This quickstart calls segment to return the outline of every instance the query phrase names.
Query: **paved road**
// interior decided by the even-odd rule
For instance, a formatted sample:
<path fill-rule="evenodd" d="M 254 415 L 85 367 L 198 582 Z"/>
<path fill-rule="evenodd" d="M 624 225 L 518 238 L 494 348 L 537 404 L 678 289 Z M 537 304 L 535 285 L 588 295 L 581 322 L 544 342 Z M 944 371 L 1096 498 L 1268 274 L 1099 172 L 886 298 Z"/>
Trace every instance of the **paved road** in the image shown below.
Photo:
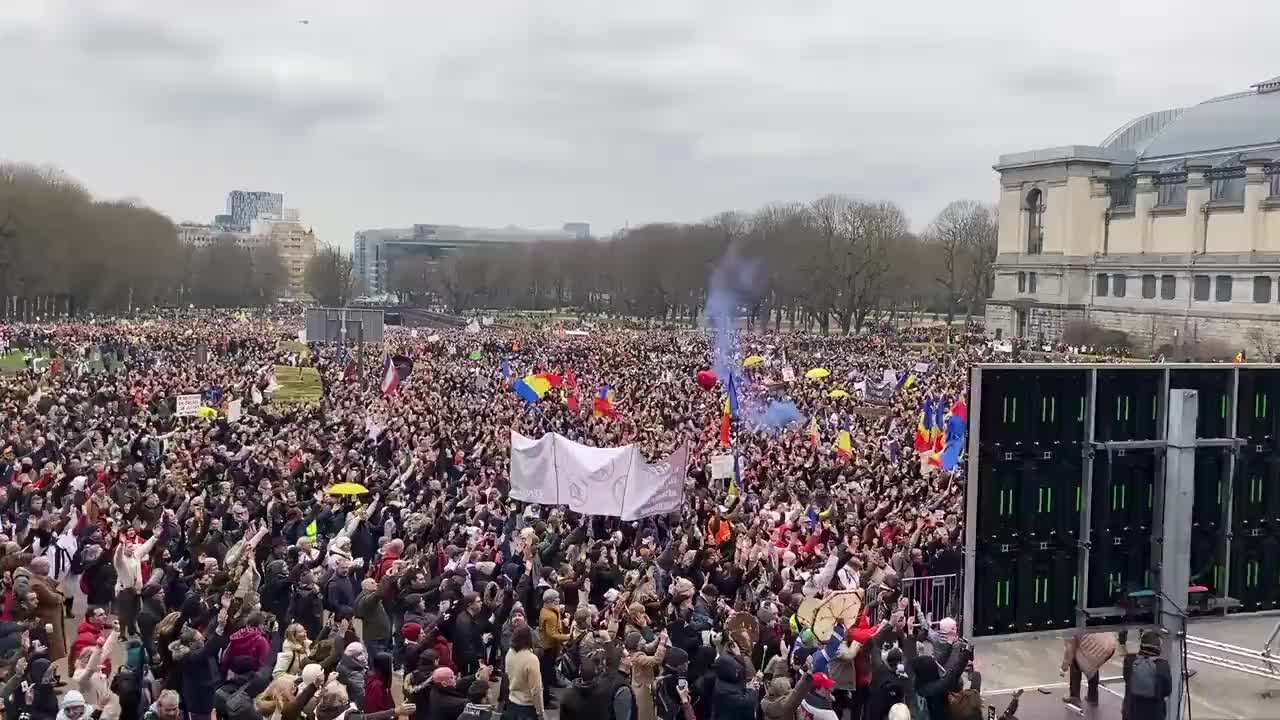
<path fill-rule="evenodd" d="M 980 644 L 977 651 L 977 666 L 981 672 L 988 702 L 1002 709 L 1006 699 L 997 701 L 995 691 L 1022 688 L 1046 687 L 1051 693 L 1048 697 L 1032 690 L 1022 696 L 1048 714 L 1024 714 L 1020 708 L 1019 717 L 1025 720 L 1037 720 L 1042 717 L 1055 719 L 1062 716 L 1040 701 L 1042 697 L 1058 703 L 1066 691 L 1058 672 L 1062 657 L 1061 640 L 1041 640 Z M 1191 717 L 1197 720 L 1260 720 L 1280 717 L 1280 687 L 1266 679 L 1193 661 L 1190 666 L 1197 672 L 1190 682 Z M 1191 635 L 1260 651 L 1280 618 L 1234 616 L 1225 620 L 1192 624 Z M 1101 712 L 1089 715 L 1100 720 L 1119 720 L 1119 706 L 1104 702 Z M 1122 659 L 1117 655 L 1103 670 L 1103 677 L 1120 677 L 1122 670 Z M 1123 684 L 1118 681 L 1107 684 L 1114 698 L 1123 694 Z M 1137 633 L 1130 633 L 1129 648 L 1136 651 Z M 1263 692 L 1278 691 L 1275 699 L 1264 697 Z M 1067 716 L 1081 717 L 1078 712 Z"/>

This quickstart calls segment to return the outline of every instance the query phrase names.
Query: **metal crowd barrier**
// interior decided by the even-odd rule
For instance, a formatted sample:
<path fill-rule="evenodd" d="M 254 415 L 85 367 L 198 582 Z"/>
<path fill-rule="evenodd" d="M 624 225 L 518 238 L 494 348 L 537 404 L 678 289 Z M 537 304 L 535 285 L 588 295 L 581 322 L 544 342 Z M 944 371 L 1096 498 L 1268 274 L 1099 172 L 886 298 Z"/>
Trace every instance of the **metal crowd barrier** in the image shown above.
<path fill-rule="evenodd" d="M 903 595 L 919 603 L 921 609 L 930 623 L 935 624 L 943 618 L 950 617 L 956 619 L 959 623 L 962 604 L 962 589 L 961 577 L 958 573 L 899 579 L 899 586 Z"/>

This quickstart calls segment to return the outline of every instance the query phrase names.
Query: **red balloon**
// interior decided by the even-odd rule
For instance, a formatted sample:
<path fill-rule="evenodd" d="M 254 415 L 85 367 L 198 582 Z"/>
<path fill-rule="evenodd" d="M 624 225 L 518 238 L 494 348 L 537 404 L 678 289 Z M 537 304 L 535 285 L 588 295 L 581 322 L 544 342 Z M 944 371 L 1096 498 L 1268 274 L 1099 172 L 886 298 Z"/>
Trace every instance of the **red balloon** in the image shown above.
<path fill-rule="evenodd" d="M 718 379 L 715 373 L 710 370 L 702 370 L 697 373 L 697 383 L 705 390 L 711 390 L 716 384 Z"/>

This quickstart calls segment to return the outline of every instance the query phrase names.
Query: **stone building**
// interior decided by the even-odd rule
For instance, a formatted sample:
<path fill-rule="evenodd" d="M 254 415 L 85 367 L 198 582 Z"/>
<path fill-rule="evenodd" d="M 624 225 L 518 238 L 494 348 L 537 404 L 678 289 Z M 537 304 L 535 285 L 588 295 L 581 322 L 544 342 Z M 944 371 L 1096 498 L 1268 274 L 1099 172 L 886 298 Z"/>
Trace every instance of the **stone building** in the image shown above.
<path fill-rule="evenodd" d="M 1003 155 L 994 169 L 1000 174 L 1000 223 L 994 288 L 985 313 L 988 329 L 1000 336 L 1056 341 L 1072 326 L 1124 331 L 1135 347 L 1152 349 L 1207 344 L 1271 356 L 1280 351 L 1280 79 L 1257 83 L 1248 91 L 1217 97 L 1194 106 L 1150 113 L 1128 122 L 1097 146 L 1074 145 Z"/>

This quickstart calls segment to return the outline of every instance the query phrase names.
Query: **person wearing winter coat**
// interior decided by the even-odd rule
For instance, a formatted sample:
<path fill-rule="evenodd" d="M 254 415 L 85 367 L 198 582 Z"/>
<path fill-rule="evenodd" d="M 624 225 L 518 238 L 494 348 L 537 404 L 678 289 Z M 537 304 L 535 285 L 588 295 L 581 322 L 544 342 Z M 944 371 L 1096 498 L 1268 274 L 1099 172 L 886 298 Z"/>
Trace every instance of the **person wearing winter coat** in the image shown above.
<path fill-rule="evenodd" d="M 484 656 L 483 636 L 487 631 L 488 623 L 486 618 L 482 617 L 482 599 L 477 593 L 470 592 L 463 595 L 461 609 L 453 620 L 452 631 L 449 635 L 455 661 L 460 672 L 464 674 L 473 673 L 478 670 L 481 660 Z"/>
<path fill-rule="evenodd" d="M 834 680 L 824 673 L 819 672 L 812 675 L 812 686 L 809 692 L 801 702 L 798 716 L 813 720 L 839 720 L 843 715 L 836 710 L 833 695 L 836 684 Z"/>
<path fill-rule="evenodd" d="M 356 602 L 358 594 L 355 581 L 351 574 L 351 563 L 343 558 L 338 558 L 335 575 L 327 582 L 326 593 L 328 606 L 337 618 L 350 618 L 354 616 Z"/>
<path fill-rule="evenodd" d="M 454 672 L 447 668 L 438 668 L 432 674 L 432 686 L 429 699 L 430 709 L 427 716 L 428 720 L 458 720 L 468 702 L 468 692 L 472 684 L 482 677 L 487 683 L 488 669 L 483 667 L 476 676 L 458 678 Z"/>
<path fill-rule="evenodd" d="M 362 641 L 370 654 L 390 651 L 392 639 L 391 619 L 379 593 L 377 581 L 367 577 L 361 584 L 361 592 L 355 601 L 354 615 L 362 621 Z"/>
<path fill-rule="evenodd" d="M 1061 670 L 1069 675 L 1069 693 L 1066 701 L 1078 703 L 1081 697 L 1080 693 L 1082 677 L 1087 679 L 1087 693 L 1085 700 L 1093 706 L 1099 703 L 1100 669 L 1115 655 L 1118 645 L 1115 633 L 1094 633 L 1065 639 Z"/>
<path fill-rule="evenodd" d="M 87 717 L 95 708 L 87 703 L 82 694 L 74 689 L 66 692 L 59 703 L 56 720 L 80 720 Z"/>
<path fill-rule="evenodd" d="M 642 648 L 643 637 L 639 631 L 632 631 L 626 636 L 625 643 L 629 655 L 631 674 L 631 685 L 636 705 L 636 720 L 656 720 L 657 714 L 654 698 L 654 691 L 657 673 L 662 664 L 670 644 L 669 638 L 664 631 L 657 639 L 657 651 L 652 655 L 645 653 Z"/>
<path fill-rule="evenodd" d="M 247 656 L 239 656 L 233 663 L 225 681 L 215 692 L 214 707 L 218 718 L 228 720 L 262 720 L 257 713 L 254 700 L 271 682 L 270 670 L 266 668 L 259 670 L 252 667 L 253 660 Z"/>
<path fill-rule="evenodd" d="M 948 693 L 960 689 L 960 677 L 972 656 L 972 650 L 967 644 L 958 643 L 952 649 L 946 667 L 941 666 L 933 656 L 921 656 L 914 659 L 911 664 L 914 688 L 918 704 L 922 703 L 927 707 L 929 720 L 944 720 L 948 718 L 946 705 Z"/>
<path fill-rule="evenodd" d="M 139 635 L 150 656 L 155 656 L 155 632 L 157 626 L 167 613 L 165 605 L 166 594 L 160 585 L 150 583 L 143 587 L 141 605 L 137 620 Z"/>
<path fill-rule="evenodd" d="M 1122 720 L 1157 720 L 1166 717 L 1167 699 L 1173 690 L 1173 680 L 1169 663 L 1161 655 L 1161 644 L 1159 635 L 1152 631 L 1144 631 L 1140 638 L 1140 649 L 1138 655 L 1126 655 L 1123 666 L 1123 675 L 1125 686 L 1125 694 L 1122 704 Z"/>
<path fill-rule="evenodd" d="M 744 682 L 744 668 L 738 659 L 730 655 L 722 655 L 714 662 L 715 682 L 711 697 L 711 720 L 754 720 L 757 708 L 760 703 L 758 691 L 747 687 Z"/>
<path fill-rule="evenodd" d="M 369 668 L 369 657 L 366 649 L 361 643 L 351 643 L 345 650 L 336 670 L 338 679 L 346 690 L 348 698 L 358 707 L 363 707 L 365 702 L 365 676 Z"/>
<path fill-rule="evenodd" d="M 871 669 L 871 680 L 866 699 L 864 720 L 884 720 L 889 716 L 890 710 L 896 704 L 907 703 L 910 697 L 910 684 L 904 661 L 903 650 L 894 646 L 886 654 L 883 649 L 884 644 L 897 636 L 890 623 L 886 621 L 880 625 L 879 630 L 864 652 L 869 658 Z"/>
<path fill-rule="evenodd" d="M 393 678 L 393 668 L 392 657 L 389 653 L 383 652 L 373 656 L 370 668 L 365 677 L 365 700 L 362 709 L 367 713 L 371 713 L 394 709 L 395 705 L 391 690 Z"/>
<path fill-rule="evenodd" d="M 811 691 L 813 682 L 812 674 L 805 673 L 793 689 L 788 677 L 776 677 L 769 683 L 766 697 L 761 702 L 761 709 L 763 720 L 795 720 L 800 704 Z"/>
<path fill-rule="evenodd" d="M 299 675 L 304 667 L 308 664 L 311 651 L 311 643 L 306 630 L 301 624 L 295 623 L 288 626 L 283 641 L 281 650 L 277 655 L 273 670 L 273 678 L 284 674 Z"/>
<path fill-rule="evenodd" d="M 293 675 L 284 675 L 274 678 L 268 686 L 255 700 L 255 710 L 259 717 L 268 720 L 300 720 L 304 710 L 321 687 L 325 678 L 323 670 L 318 666 L 313 666 L 311 673 L 303 673 L 297 677 Z"/>
<path fill-rule="evenodd" d="M 82 652 L 99 646 L 106 640 L 108 620 L 108 614 L 105 608 L 90 606 L 86 612 L 85 619 L 78 626 L 75 639 L 68 655 L 68 667 L 70 672 L 74 672 L 76 660 Z"/>
<path fill-rule="evenodd" d="M 254 673 L 272 662 L 271 644 L 263 629 L 266 619 L 261 613 L 250 613 L 245 626 L 231 635 L 222 657 L 220 666 L 224 674 L 239 657 L 246 657 L 251 661 Z"/>
<path fill-rule="evenodd" d="M 15 572 L 15 586 L 17 586 L 19 574 L 27 573 L 31 590 L 36 595 L 37 601 L 36 613 L 42 623 L 53 628 L 48 638 L 49 644 L 48 659 L 53 662 L 63 659 L 67 654 L 64 623 L 65 597 L 60 587 L 49 579 L 49 560 L 42 556 L 32 560 L 29 568 L 21 568 Z"/>
<path fill-rule="evenodd" d="M 324 600 L 316 584 L 313 572 L 308 571 L 300 574 L 298 581 L 290 599 L 289 616 L 293 621 L 303 626 L 306 630 L 308 638 L 318 638 L 324 623 Z"/>
<path fill-rule="evenodd" d="M 221 683 L 222 673 L 217 664 L 217 656 L 225 642 L 223 634 L 224 629 L 220 623 L 207 641 L 199 631 L 189 627 L 182 629 L 177 640 L 170 643 L 169 650 L 181 682 L 181 699 L 184 711 L 194 720 L 208 720 L 214 708 L 214 693 Z"/>

